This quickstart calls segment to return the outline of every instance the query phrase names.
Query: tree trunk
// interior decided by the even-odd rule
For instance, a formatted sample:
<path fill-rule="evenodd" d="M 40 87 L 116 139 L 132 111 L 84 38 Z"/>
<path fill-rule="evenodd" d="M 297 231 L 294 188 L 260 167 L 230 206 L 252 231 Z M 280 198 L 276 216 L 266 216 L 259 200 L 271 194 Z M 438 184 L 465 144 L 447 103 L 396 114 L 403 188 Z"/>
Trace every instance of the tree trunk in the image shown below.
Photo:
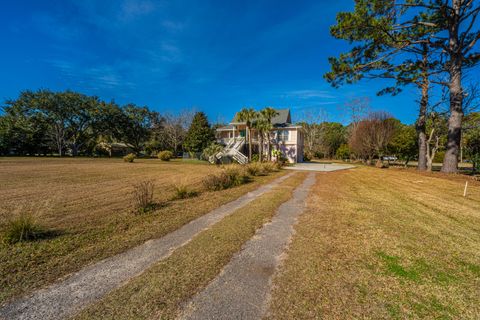
<path fill-rule="evenodd" d="M 250 162 L 252 157 L 252 153 L 251 136 L 251 132 L 250 127 L 247 127 L 248 139 L 248 148 L 249 152 L 248 159 Z"/>
<path fill-rule="evenodd" d="M 424 48 L 423 63 L 424 68 L 422 85 L 421 86 L 422 97 L 421 97 L 419 113 L 416 128 L 418 140 L 418 164 L 417 169 L 420 171 L 425 171 L 427 168 L 427 148 L 426 125 L 427 112 L 429 97 L 429 82 L 428 75 L 426 70 L 428 62 L 428 49 L 425 44 Z"/>
<path fill-rule="evenodd" d="M 263 160 L 263 132 L 260 132 L 256 135 L 258 135 L 259 143 L 259 162 L 262 162 Z"/>
<path fill-rule="evenodd" d="M 456 173 L 458 170 L 458 161 L 460 150 L 461 134 L 461 130 L 463 118 L 463 92 L 461 84 L 461 70 L 460 66 L 455 66 L 451 68 L 450 76 L 451 80 L 450 85 L 450 116 L 448 120 L 448 131 L 446 151 L 441 171 L 447 173 Z"/>
<path fill-rule="evenodd" d="M 270 131 L 268 131 L 267 134 L 267 160 L 270 161 L 271 161 L 271 142 Z"/>
<path fill-rule="evenodd" d="M 448 63 L 449 67 L 450 81 L 449 85 L 450 97 L 450 116 L 448 122 L 448 131 L 446 151 L 441 171 L 447 173 L 456 173 L 458 170 L 458 160 L 460 148 L 461 134 L 461 129 L 463 117 L 463 103 L 462 74 L 462 56 L 463 54 L 459 39 L 459 28 L 461 21 L 459 16 L 463 0 L 452 0 L 453 14 L 449 29 L 449 53 L 450 59 Z"/>

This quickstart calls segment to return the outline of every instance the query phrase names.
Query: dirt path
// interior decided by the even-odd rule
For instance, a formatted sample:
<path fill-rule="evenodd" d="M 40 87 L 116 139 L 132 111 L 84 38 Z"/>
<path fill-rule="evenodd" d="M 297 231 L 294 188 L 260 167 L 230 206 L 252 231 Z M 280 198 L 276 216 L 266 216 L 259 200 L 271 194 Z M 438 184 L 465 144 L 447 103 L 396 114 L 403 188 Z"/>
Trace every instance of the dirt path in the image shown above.
<path fill-rule="evenodd" d="M 250 240 L 245 244 L 243 248 L 224 269 L 221 274 L 202 291 L 193 298 L 180 318 L 185 319 L 259 319 L 266 313 L 272 276 L 293 232 L 293 226 L 298 216 L 303 212 L 308 191 L 315 181 L 315 174 L 311 173 L 302 184 L 294 192 L 292 199 L 286 202 L 279 207 L 276 215 L 271 222 L 267 224 Z"/>
<path fill-rule="evenodd" d="M 89 266 L 63 280 L 43 289 L 39 290 L 28 296 L 3 306 L 0 310 L 0 319 L 63 319 L 75 313 L 85 306 L 95 301 L 135 276 L 140 274 L 151 265 L 167 257 L 176 249 L 186 244 L 199 233 L 273 188 L 293 174 L 288 174 L 277 179 L 272 182 L 244 195 L 236 200 L 228 203 L 189 223 L 162 238 L 148 241 L 137 247 Z"/>

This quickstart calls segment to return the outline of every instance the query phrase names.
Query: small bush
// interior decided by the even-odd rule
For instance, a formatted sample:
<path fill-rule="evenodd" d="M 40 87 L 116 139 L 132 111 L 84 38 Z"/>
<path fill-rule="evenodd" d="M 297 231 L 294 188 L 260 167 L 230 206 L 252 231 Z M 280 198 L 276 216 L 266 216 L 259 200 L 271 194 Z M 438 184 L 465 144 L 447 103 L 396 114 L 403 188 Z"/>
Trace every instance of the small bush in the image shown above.
<path fill-rule="evenodd" d="M 266 165 L 268 164 L 266 163 L 261 163 L 257 162 L 255 163 L 251 163 L 246 166 L 246 170 L 249 175 L 254 176 L 262 176 L 266 175 L 270 172 L 270 167 Z"/>
<path fill-rule="evenodd" d="M 175 194 L 173 198 L 174 200 L 179 199 L 184 199 L 194 197 L 198 195 L 198 192 L 189 189 L 188 185 L 184 184 L 177 184 L 173 186 Z"/>
<path fill-rule="evenodd" d="M 389 167 L 388 163 L 384 163 L 382 160 L 378 159 L 376 162 L 375 166 L 378 168 L 384 169 Z"/>
<path fill-rule="evenodd" d="M 228 166 L 225 168 L 225 172 L 228 176 L 231 181 L 231 186 L 236 186 L 241 185 L 247 183 L 251 181 L 251 178 L 247 171 L 245 167 L 241 166 Z"/>
<path fill-rule="evenodd" d="M 163 151 L 159 152 L 157 156 L 160 160 L 165 161 L 170 161 L 173 157 L 173 153 L 171 151 L 165 150 L 167 151 Z"/>
<path fill-rule="evenodd" d="M 45 229 L 38 224 L 37 224 L 32 215 L 23 213 L 14 218 L 8 223 L 4 237 L 4 242 L 8 244 L 12 244 L 20 242 L 30 241 L 39 239 L 44 237 L 47 233 Z"/>
<path fill-rule="evenodd" d="M 271 162 L 267 162 L 262 164 L 263 168 L 264 171 L 268 173 L 274 172 L 278 171 L 281 167 L 281 164 L 279 168 L 279 164 Z"/>
<path fill-rule="evenodd" d="M 202 183 L 205 189 L 209 191 L 217 191 L 225 189 L 231 187 L 232 183 L 229 176 L 224 172 L 222 172 L 218 174 L 211 174 L 206 176 L 202 181 Z"/>
<path fill-rule="evenodd" d="M 259 156 L 258 154 L 254 154 L 253 156 L 252 154 L 251 161 L 254 162 L 258 162 L 259 160 Z"/>
<path fill-rule="evenodd" d="M 248 174 L 252 176 L 258 176 L 261 170 L 261 166 L 258 162 L 254 162 L 247 165 L 246 166 L 246 170 Z"/>
<path fill-rule="evenodd" d="M 123 157 L 123 159 L 124 161 L 129 163 L 133 163 L 136 158 L 136 155 L 134 153 L 130 153 Z"/>
<path fill-rule="evenodd" d="M 205 189 L 211 191 L 215 191 L 227 189 L 232 187 L 241 185 L 250 182 L 251 178 L 246 169 L 240 166 L 232 166 L 234 165 L 225 167 L 223 171 L 217 174 L 212 174 L 207 176 L 203 179 L 202 183 Z"/>
<path fill-rule="evenodd" d="M 154 210 L 156 205 L 153 201 L 153 197 L 154 181 L 143 181 L 134 186 L 132 194 L 133 198 L 133 202 L 136 212 L 142 214 Z"/>

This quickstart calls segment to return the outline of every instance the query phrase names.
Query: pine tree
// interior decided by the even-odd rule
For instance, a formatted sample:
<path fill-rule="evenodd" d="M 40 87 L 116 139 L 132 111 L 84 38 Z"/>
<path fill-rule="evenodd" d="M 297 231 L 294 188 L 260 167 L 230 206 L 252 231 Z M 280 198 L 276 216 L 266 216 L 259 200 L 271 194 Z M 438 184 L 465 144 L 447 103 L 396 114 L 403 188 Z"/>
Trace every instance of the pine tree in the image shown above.
<path fill-rule="evenodd" d="M 204 112 L 197 112 L 194 116 L 191 124 L 187 133 L 184 143 L 184 147 L 186 151 L 195 153 L 202 152 L 206 148 L 213 142 L 215 138 L 214 133 Z"/>

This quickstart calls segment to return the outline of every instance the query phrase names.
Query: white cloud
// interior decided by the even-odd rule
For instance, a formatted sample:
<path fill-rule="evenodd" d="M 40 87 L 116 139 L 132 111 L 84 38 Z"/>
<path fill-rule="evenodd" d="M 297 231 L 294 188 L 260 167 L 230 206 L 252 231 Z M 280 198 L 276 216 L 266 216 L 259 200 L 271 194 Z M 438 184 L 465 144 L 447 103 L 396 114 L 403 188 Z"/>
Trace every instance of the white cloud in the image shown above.
<path fill-rule="evenodd" d="M 333 99 L 337 98 L 337 97 L 328 91 L 324 90 L 296 90 L 294 91 L 290 91 L 282 95 L 282 97 L 288 98 L 307 99 L 317 98 L 328 99 Z"/>

